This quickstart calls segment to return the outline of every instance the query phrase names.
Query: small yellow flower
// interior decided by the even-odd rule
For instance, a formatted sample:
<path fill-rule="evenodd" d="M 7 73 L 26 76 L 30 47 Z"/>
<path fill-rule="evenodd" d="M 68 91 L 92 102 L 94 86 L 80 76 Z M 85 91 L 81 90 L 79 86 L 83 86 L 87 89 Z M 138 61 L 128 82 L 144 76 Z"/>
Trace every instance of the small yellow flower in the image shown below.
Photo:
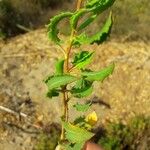
<path fill-rule="evenodd" d="M 88 115 L 87 116 L 85 120 L 86 120 L 86 122 L 92 126 L 93 126 L 97 123 L 98 119 L 97 115 L 95 111 L 94 111 Z"/>

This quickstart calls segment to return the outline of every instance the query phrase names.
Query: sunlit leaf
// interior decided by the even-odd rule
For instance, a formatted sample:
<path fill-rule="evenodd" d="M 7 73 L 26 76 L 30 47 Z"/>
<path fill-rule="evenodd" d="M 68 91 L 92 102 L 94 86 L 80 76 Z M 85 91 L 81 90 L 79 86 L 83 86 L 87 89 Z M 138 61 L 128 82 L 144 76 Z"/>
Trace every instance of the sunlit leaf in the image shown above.
<path fill-rule="evenodd" d="M 97 14 L 93 14 L 95 15 L 92 15 L 85 20 L 78 28 L 78 32 L 79 31 L 85 28 L 94 21 L 97 16 Z"/>
<path fill-rule="evenodd" d="M 92 71 L 83 71 L 81 74 L 87 79 L 85 80 L 94 81 L 102 81 L 106 78 L 113 73 L 115 66 L 116 65 L 112 64 L 110 65 L 107 67 L 106 67 L 103 69 L 99 71 L 94 72 Z"/>
<path fill-rule="evenodd" d="M 110 14 L 104 25 L 100 31 L 90 37 L 87 36 L 85 32 L 82 33 L 75 38 L 73 42 L 73 45 L 77 45 L 79 46 L 85 44 L 94 44 L 94 43 L 98 44 L 98 45 L 102 43 L 106 40 L 110 33 L 112 26 L 113 23 L 112 18 L 112 13 L 110 13 Z"/>
<path fill-rule="evenodd" d="M 75 86 L 72 88 L 70 92 L 71 92 L 71 95 L 72 93 L 74 97 L 80 98 L 89 96 L 92 92 L 93 91 L 92 82 L 82 79 L 81 79 L 77 81 Z"/>
<path fill-rule="evenodd" d="M 80 89 L 75 89 L 71 90 L 71 94 L 72 93 L 74 97 L 81 98 L 89 96 L 92 92 L 93 91 L 93 87 L 91 86 L 86 87 L 88 88 Z"/>
<path fill-rule="evenodd" d="M 67 122 L 63 122 L 63 126 L 64 126 L 66 132 L 65 132 L 67 140 L 68 140 L 72 143 L 80 143 L 84 142 L 88 140 L 94 136 L 94 134 L 84 129 L 80 128 L 77 126 L 71 124 Z"/>
<path fill-rule="evenodd" d="M 67 17 L 71 17 L 73 13 L 69 12 L 64 12 L 66 13 L 62 13 L 55 16 L 51 19 L 50 18 L 50 23 L 48 25 L 48 35 L 51 40 L 57 44 L 61 41 L 60 40 L 58 36 L 59 31 L 57 27 L 58 23 L 63 19 Z"/>
<path fill-rule="evenodd" d="M 77 117 L 74 121 L 74 124 L 89 131 L 92 129 L 92 125 L 89 124 L 86 120 L 85 116 L 79 116 L 81 117 Z"/>
<path fill-rule="evenodd" d="M 75 29 L 77 26 L 77 24 L 79 20 L 79 18 L 83 16 L 87 11 L 86 9 L 80 9 L 80 10 L 74 13 L 70 19 L 70 23 L 72 28 Z"/>
<path fill-rule="evenodd" d="M 55 75 L 62 75 L 63 74 L 64 60 L 65 59 L 61 59 L 57 61 L 55 65 Z"/>
<path fill-rule="evenodd" d="M 91 9 L 91 11 L 95 13 L 95 14 L 99 14 L 106 10 L 107 9 L 112 6 L 115 1 L 116 0 L 89 0 L 87 4 L 86 3 L 86 8 Z"/>
<path fill-rule="evenodd" d="M 58 76 L 49 77 L 51 78 L 47 79 L 46 83 L 49 89 L 49 90 L 57 88 L 65 85 L 73 82 L 77 80 L 77 77 L 75 77 L 71 75 L 56 75 Z"/>
<path fill-rule="evenodd" d="M 97 5 L 98 5 L 100 1 L 103 1 L 101 0 L 87 0 L 86 8 L 87 7 L 88 8 L 92 8 Z"/>
<path fill-rule="evenodd" d="M 76 108 L 77 111 L 85 112 L 88 111 L 91 105 L 91 103 L 85 104 L 80 104 L 78 103 L 72 106 L 75 108 Z"/>
<path fill-rule="evenodd" d="M 110 33 L 113 21 L 112 20 L 112 13 L 110 13 L 110 14 L 104 25 L 101 30 L 94 35 L 90 38 L 90 44 L 91 44 L 95 43 L 100 44 L 105 41 Z"/>
<path fill-rule="evenodd" d="M 83 68 L 91 62 L 93 54 L 93 52 L 83 51 L 80 52 L 75 54 L 72 64 L 73 64 L 75 68 L 79 68 L 77 69 Z"/>
<path fill-rule="evenodd" d="M 78 46 L 82 45 L 83 44 L 87 44 L 89 41 L 89 39 L 85 32 L 82 33 L 74 38 L 73 43 L 73 45 Z"/>

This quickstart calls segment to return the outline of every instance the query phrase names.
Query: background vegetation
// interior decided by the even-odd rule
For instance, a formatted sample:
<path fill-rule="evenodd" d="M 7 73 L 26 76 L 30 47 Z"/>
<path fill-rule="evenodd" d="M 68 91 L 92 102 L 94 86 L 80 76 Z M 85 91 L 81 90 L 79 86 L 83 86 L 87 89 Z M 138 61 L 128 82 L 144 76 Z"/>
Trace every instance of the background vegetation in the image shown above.
<path fill-rule="evenodd" d="M 117 123 L 115 122 L 108 122 L 106 126 L 99 129 L 97 129 L 95 138 L 92 139 L 97 143 L 101 145 L 106 149 L 104 150 L 149 150 L 150 146 L 150 140 L 149 142 L 150 132 L 150 117 L 138 116 L 134 118 L 133 118 L 126 124 L 125 124 L 121 121 Z M 51 126 L 51 128 L 50 132 L 44 132 L 40 134 L 37 145 L 35 146 L 35 150 L 47 150 L 48 147 L 50 149 L 48 150 L 53 150 L 55 147 L 57 143 L 57 141 L 59 137 L 59 131 L 60 133 L 59 127 L 53 124 L 53 126 Z"/>
<path fill-rule="evenodd" d="M 70 9 L 73 5 L 74 1 L 70 0 L 1 0 L 0 3 L 0 36 L 3 37 L 8 37 L 16 35 L 20 33 L 23 33 L 40 27 L 44 27 L 46 25 L 49 20 L 49 18 L 59 11 L 63 10 L 64 9 Z M 150 5 L 149 0 L 140 0 L 136 1 L 126 0 L 116 0 L 115 5 L 114 4 L 113 9 L 115 20 L 112 35 L 114 37 L 120 38 L 121 36 L 125 37 L 130 40 L 136 40 L 140 38 L 146 40 L 150 38 L 149 32 L 150 20 Z M 97 27 L 101 24 L 102 20 L 100 18 L 97 24 L 96 22 L 93 26 Z M 69 5 L 66 3 L 69 2 Z M 90 29 L 94 29 L 96 28 L 92 28 Z M 65 33 L 67 30 L 66 28 Z"/>

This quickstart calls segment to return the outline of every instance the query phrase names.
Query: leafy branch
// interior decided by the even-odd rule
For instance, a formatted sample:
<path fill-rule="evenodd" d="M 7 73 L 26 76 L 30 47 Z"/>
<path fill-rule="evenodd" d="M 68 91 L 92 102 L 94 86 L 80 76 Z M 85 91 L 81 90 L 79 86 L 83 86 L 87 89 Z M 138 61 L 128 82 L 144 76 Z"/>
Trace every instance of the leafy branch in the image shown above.
<path fill-rule="evenodd" d="M 62 101 L 63 111 L 61 119 L 62 119 L 62 130 L 61 134 L 60 143 L 64 146 L 63 150 L 77 150 L 82 149 L 85 142 L 91 138 L 94 134 L 90 131 L 93 126 L 97 120 L 97 116 L 95 112 L 91 113 L 86 117 L 81 118 L 83 119 L 78 119 L 78 124 L 76 121 L 72 122 L 69 121 L 68 105 L 71 99 L 71 97 L 82 98 L 86 97 L 92 94 L 93 90 L 93 83 L 96 81 L 104 82 L 102 81 L 112 74 L 115 66 L 114 64 L 110 64 L 110 65 L 98 71 L 93 71 L 88 69 L 87 67 L 91 62 L 94 55 L 94 52 L 85 51 L 80 49 L 80 46 L 84 44 L 98 44 L 98 45 L 102 43 L 106 40 L 110 33 L 112 26 L 113 21 L 111 11 L 103 27 L 98 32 L 91 36 L 89 36 L 85 33 L 84 29 L 88 27 L 101 13 L 111 6 L 112 6 L 115 0 L 77 0 L 77 4 L 75 12 L 64 12 L 57 15 L 53 17 L 48 25 L 48 33 L 49 39 L 59 46 L 64 54 L 64 58 L 58 59 L 55 65 L 55 73 L 44 80 L 49 90 L 48 91 L 47 96 L 50 98 L 56 97 L 62 94 Z M 67 18 L 70 21 L 71 31 L 69 38 L 67 42 L 62 40 L 59 36 L 59 30 L 57 26 L 62 20 Z M 84 112 L 90 109 L 91 103 L 85 104 L 76 103 L 73 107 L 78 111 Z M 90 13 L 90 17 L 85 19 L 82 23 L 78 21 L 87 14 Z M 77 45 L 80 50 L 79 52 L 73 52 L 73 57 L 71 56 L 72 48 L 77 48 Z M 68 140 L 67 145 L 61 142 Z M 74 72 L 75 70 L 79 70 L 75 73 Z"/>

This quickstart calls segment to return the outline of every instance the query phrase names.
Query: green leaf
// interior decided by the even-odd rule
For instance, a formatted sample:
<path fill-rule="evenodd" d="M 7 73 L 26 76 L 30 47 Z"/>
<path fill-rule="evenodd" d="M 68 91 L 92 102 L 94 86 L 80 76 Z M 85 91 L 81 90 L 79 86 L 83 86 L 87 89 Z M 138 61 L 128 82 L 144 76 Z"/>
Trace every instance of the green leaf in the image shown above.
<path fill-rule="evenodd" d="M 62 75 L 63 74 L 64 60 L 65 59 L 61 59 L 57 61 L 55 65 L 55 75 Z"/>
<path fill-rule="evenodd" d="M 81 150 L 83 147 L 85 143 L 86 142 L 80 142 L 82 143 L 78 143 L 71 145 L 70 145 L 65 149 L 68 150 Z"/>
<path fill-rule="evenodd" d="M 90 139 L 94 136 L 94 134 L 84 129 L 80 128 L 77 126 L 71 124 L 67 122 L 63 122 L 63 126 L 64 126 L 66 132 L 65 132 L 67 140 L 71 142 L 72 143 L 82 143 Z"/>
<path fill-rule="evenodd" d="M 77 46 L 81 46 L 80 45 L 88 43 L 89 39 L 87 35 L 86 36 L 85 32 L 82 33 L 74 38 L 73 43 L 73 45 Z"/>
<path fill-rule="evenodd" d="M 42 81 L 45 81 L 43 82 L 47 84 L 48 81 L 53 77 L 55 76 L 53 75 L 49 75 Z"/>
<path fill-rule="evenodd" d="M 75 89 L 71 90 L 71 95 L 72 93 L 74 97 L 81 98 L 89 96 L 91 93 L 92 95 L 93 88 L 94 87 L 91 86 L 87 87 L 83 89 Z"/>
<path fill-rule="evenodd" d="M 67 17 L 71 17 L 73 13 L 69 12 L 64 12 L 66 13 L 62 13 L 55 16 L 51 19 L 50 18 L 50 23 L 48 25 L 48 35 L 51 40 L 57 44 L 61 41 L 60 40 L 58 36 L 57 37 L 59 30 L 57 28 L 58 23 L 63 19 Z"/>
<path fill-rule="evenodd" d="M 55 97 L 59 96 L 59 92 L 55 89 L 50 90 L 48 91 L 46 96 L 49 98 Z"/>
<path fill-rule="evenodd" d="M 84 79 L 81 79 L 77 81 L 76 85 L 72 88 L 70 92 L 71 92 L 71 95 L 72 93 L 74 97 L 80 98 L 89 96 L 92 92 L 93 90 L 92 84 L 93 82 L 88 81 Z"/>
<path fill-rule="evenodd" d="M 85 112 L 88 111 L 91 105 L 91 103 L 85 104 L 80 104 L 78 103 L 72 106 L 75 108 L 76 108 L 77 111 Z"/>
<path fill-rule="evenodd" d="M 81 125 L 85 124 L 85 116 L 81 116 L 77 117 L 74 121 L 74 124 L 77 125 Z"/>
<path fill-rule="evenodd" d="M 97 16 L 97 14 L 93 14 L 95 15 L 92 15 L 88 18 L 78 27 L 78 31 L 79 31 L 85 28 L 94 21 Z"/>
<path fill-rule="evenodd" d="M 99 45 L 100 44 L 104 42 L 107 38 L 110 33 L 112 26 L 113 23 L 112 18 L 112 13 L 110 13 L 110 14 L 104 25 L 101 30 L 94 35 L 90 37 L 89 37 L 84 33 L 82 33 L 74 39 L 73 44 L 73 45 L 77 45 L 79 46 L 83 44 L 93 44 L 95 43 Z"/>
<path fill-rule="evenodd" d="M 57 88 L 65 85 L 73 82 L 77 80 L 78 80 L 77 77 L 70 75 L 56 75 L 58 76 L 53 76 L 46 80 L 46 83 L 49 89 L 49 90 Z"/>
<path fill-rule="evenodd" d="M 93 52 L 83 51 L 80 52 L 75 54 L 74 59 L 72 63 L 74 66 L 74 67 L 79 69 L 83 68 L 88 64 L 90 63 L 93 55 Z"/>
<path fill-rule="evenodd" d="M 115 66 L 116 65 L 112 64 L 111 65 L 107 67 L 100 71 L 94 72 L 91 71 L 91 72 L 84 71 L 81 73 L 82 75 L 83 76 L 87 79 L 85 80 L 94 81 L 102 81 L 106 78 L 113 73 Z"/>
<path fill-rule="evenodd" d="M 87 2 L 86 7 L 89 8 L 93 8 L 93 7 L 98 5 L 101 0 L 87 0 Z"/>
<path fill-rule="evenodd" d="M 91 0 L 86 4 L 86 8 L 89 9 L 91 9 L 92 12 L 96 14 L 100 14 L 101 13 L 110 7 L 114 4 L 115 0 Z"/>
<path fill-rule="evenodd" d="M 92 126 L 87 122 L 85 116 L 79 116 L 81 117 L 77 117 L 74 121 L 74 124 L 78 126 L 87 130 L 91 130 Z"/>
<path fill-rule="evenodd" d="M 70 23 L 72 28 L 75 29 L 76 29 L 78 21 L 79 21 L 79 18 L 83 16 L 87 11 L 87 9 L 80 9 L 80 10 L 75 12 L 70 19 Z"/>
<path fill-rule="evenodd" d="M 106 40 L 111 30 L 112 24 L 113 23 L 112 18 L 112 13 L 110 13 L 110 14 L 104 25 L 101 30 L 94 35 L 88 40 L 90 40 L 90 44 L 94 44 L 95 43 L 100 44 Z"/>

